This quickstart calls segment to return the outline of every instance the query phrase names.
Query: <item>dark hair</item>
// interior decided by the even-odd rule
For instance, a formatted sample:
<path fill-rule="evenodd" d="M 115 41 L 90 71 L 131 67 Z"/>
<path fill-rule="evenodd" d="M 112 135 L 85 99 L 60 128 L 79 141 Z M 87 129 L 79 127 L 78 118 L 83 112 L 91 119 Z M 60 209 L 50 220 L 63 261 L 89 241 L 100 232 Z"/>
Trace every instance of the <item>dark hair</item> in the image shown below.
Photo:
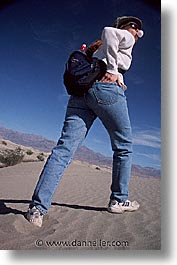
<path fill-rule="evenodd" d="M 99 39 L 97 40 L 93 43 L 89 45 L 86 51 L 86 54 L 90 57 L 92 57 L 93 53 L 102 45 L 102 41 L 103 40 Z"/>

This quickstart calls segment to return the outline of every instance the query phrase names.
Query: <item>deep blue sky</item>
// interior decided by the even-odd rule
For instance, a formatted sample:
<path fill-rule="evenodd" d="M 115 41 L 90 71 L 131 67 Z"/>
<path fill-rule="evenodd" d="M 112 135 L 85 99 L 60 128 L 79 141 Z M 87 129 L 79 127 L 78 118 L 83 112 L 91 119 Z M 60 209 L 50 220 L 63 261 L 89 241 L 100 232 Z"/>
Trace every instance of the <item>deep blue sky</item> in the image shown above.
<path fill-rule="evenodd" d="M 57 142 L 63 124 L 68 96 L 63 85 L 62 77 L 66 60 L 70 52 L 80 47 L 83 42 L 89 44 L 100 37 L 103 27 L 111 25 L 117 16 L 131 15 L 140 17 L 143 21 L 144 37 L 134 46 L 132 66 L 125 76 L 125 81 L 128 87 L 126 94 L 128 102 L 134 137 L 134 152 L 133 163 L 145 166 L 160 167 L 160 110 L 161 86 L 160 82 L 161 28 L 159 1 L 127 0 L 104 0 L 100 1 L 86 0 L 66 1 L 50 0 L 16 0 L 13 4 L 4 6 L 0 10 L 0 30 L 1 34 L 0 41 L 0 125 L 9 128 L 22 132 L 38 134 Z M 84 143 L 87 147 L 111 157 L 112 153 L 108 135 L 100 122 L 96 121 Z"/>

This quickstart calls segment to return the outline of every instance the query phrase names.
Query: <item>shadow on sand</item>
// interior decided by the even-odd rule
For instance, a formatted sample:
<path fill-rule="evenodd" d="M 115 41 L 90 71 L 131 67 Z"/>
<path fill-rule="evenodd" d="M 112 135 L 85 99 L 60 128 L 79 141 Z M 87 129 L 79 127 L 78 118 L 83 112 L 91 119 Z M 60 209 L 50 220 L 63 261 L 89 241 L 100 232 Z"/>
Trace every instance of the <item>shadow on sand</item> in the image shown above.
<path fill-rule="evenodd" d="M 3 215 L 12 213 L 16 215 L 17 214 L 25 215 L 25 212 L 18 210 L 17 209 L 6 206 L 6 204 L 10 203 L 11 204 L 30 204 L 31 201 L 29 200 L 24 200 L 6 199 L 1 199 L 0 202 L 0 214 L 2 214 Z M 107 211 L 107 208 L 101 207 L 88 206 L 82 205 L 69 204 L 59 203 L 53 202 L 52 205 L 55 206 L 64 207 L 72 209 L 81 210 L 92 211 L 103 212 Z"/>

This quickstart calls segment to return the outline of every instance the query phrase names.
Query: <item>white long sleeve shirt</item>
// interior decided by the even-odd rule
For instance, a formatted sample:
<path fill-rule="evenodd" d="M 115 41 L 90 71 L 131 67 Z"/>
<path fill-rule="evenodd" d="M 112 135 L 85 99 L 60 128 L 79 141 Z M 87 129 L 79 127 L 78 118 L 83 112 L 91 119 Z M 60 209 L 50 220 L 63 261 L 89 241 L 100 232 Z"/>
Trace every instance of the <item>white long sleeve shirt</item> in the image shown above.
<path fill-rule="evenodd" d="M 118 72 L 118 68 L 120 68 L 124 70 L 128 70 L 131 64 L 132 58 L 132 49 L 135 43 L 135 40 L 132 34 L 126 30 L 119 29 L 111 27 L 106 27 L 103 29 L 102 36 L 102 41 L 103 43 L 99 48 L 94 54 L 94 57 L 96 57 L 103 60 L 107 65 L 107 72 L 118 75 L 122 83 L 124 83 L 122 74 Z"/>

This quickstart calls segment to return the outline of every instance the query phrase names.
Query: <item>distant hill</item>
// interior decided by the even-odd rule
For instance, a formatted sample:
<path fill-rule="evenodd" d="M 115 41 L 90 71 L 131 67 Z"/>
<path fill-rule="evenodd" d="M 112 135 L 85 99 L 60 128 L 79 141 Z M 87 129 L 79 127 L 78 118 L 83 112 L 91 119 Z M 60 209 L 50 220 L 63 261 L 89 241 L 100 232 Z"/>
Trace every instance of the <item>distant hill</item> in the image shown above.
<path fill-rule="evenodd" d="M 5 139 L 20 145 L 29 146 L 35 149 L 45 152 L 50 152 L 51 150 L 56 144 L 55 142 L 47 139 L 41 136 L 32 134 L 22 133 L 9 129 L 2 127 L 0 127 L 0 138 Z M 81 146 L 76 152 L 74 158 L 76 160 L 89 163 L 98 166 L 112 167 L 112 159 L 111 157 L 107 157 L 90 149 L 85 146 Z M 144 177 L 159 177 L 162 175 L 161 174 L 160 170 L 149 167 L 142 167 L 138 165 L 133 165 L 132 168 L 132 175 L 134 175 Z"/>
<path fill-rule="evenodd" d="M 13 130 L 1 127 L 0 128 L 0 138 L 2 138 L 18 144 L 26 146 L 30 146 L 41 151 L 48 152 L 50 152 L 53 147 L 54 147 L 56 143 L 41 136 L 32 134 L 25 133 L 21 133 Z"/>
<path fill-rule="evenodd" d="M 90 164 L 94 164 L 94 165 L 110 167 L 112 166 L 112 157 L 107 157 L 99 153 L 97 153 L 84 146 L 81 146 L 76 153 L 74 158 L 80 161 L 87 162 Z M 160 177 L 161 175 L 161 171 L 150 167 L 142 167 L 138 165 L 133 165 L 132 168 L 132 175 L 134 175 L 144 177 Z"/>
<path fill-rule="evenodd" d="M 111 157 L 107 157 L 99 153 L 95 152 L 92 150 L 91 150 L 85 146 L 81 146 L 76 152 L 74 158 L 76 160 L 77 160 L 91 164 L 103 166 L 111 167 L 112 163 L 112 159 Z"/>

